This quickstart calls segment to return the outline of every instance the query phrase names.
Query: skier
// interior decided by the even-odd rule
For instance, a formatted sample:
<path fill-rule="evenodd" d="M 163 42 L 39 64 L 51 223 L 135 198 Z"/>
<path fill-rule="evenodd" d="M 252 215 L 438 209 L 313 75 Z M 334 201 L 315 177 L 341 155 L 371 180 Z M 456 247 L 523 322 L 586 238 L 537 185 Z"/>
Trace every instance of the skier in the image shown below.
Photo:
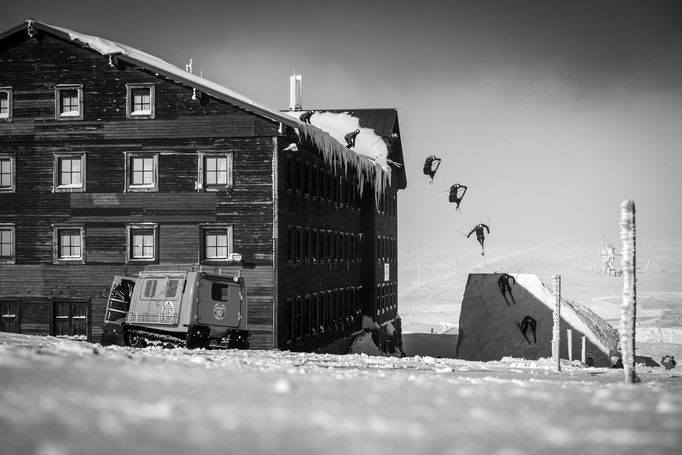
<path fill-rule="evenodd" d="M 356 138 L 360 131 L 361 130 L 357 129 L 356 130 L 345 135 L 344 138 L 347 143 L 347 148 L 351 148 L 355 146 Z"/>
<path fill-rule="evenodd" d="M 311 116 L 317 111 L 314 110 L 309 110 L 311 111 L 307 111 L 300 115 L 300 120 L 304 123 L 308 123 L 308 124 L 312 123 L 310 121 Z"/>
<path fill-rule="evenodd" d="M 528 315 L 523 318 L 521 324 L 517 323 L 517 325 L 520 329 L 525 339 L 531 344 L 526 334 L 529 327 L 533 334 L 534 339 L 534 343 L 537 343 L 536 334 L 537 321 L 533 318 Z"/>
<path fill-rule="evenodd" d="M 456 183 L 450 187 L 449 202 L 456 203 L 456 207 L 455 211 L 456 213 L 459 209 L 460 204 L 468 188 L 467 186 L 459 184 L 460 183 Z M 459 189 L 463 189 L 462 193 L 458 195 Z"/>
<path fill-rule="evenodd" d="M 502 273 L 498 279 L 498 285 L 507 304 L 510 305 L 509 301 L 507 298 L 506 293 L 508 292 L 514 304 L 516 304 L 509 282 L 510 279 L 515 286 L 516 283 L 515 278 L 507 273 Z"/>
<path fill-rule="evenodd" d="M 430 177 L 429 185 L 433 184 L 433 179 L 441 163 L 441 159 L 435 156 L 436 155 L 432 155 L 427 157 L 424 163 L 423 170 L 424 174 Z"/>
<path fill-rule="evenodd" d="M 481 223 L 474 227 L 467 236 L 469 238 L 475 231 L 476 237 L 482 248 L 481 256 L 485 254 L 484 243 L 485 239 L 485 235 L 484 230 L 489 234 L 491 229 L 486 225 Z"/>

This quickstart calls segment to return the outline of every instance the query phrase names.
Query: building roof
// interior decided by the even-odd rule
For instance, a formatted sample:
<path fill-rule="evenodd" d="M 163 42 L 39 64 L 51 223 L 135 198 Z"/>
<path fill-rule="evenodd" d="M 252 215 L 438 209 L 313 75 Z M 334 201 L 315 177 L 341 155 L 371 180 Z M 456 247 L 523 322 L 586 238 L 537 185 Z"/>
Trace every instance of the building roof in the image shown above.
<path fill-rule="evenodd" d="M 113 61 L 121 61 L 144 69 L 177 82 L 271 120 L 293 128 L 299 135 L 307 137 L 326 157 L 333 156 L 343 158 L 343 162 L 353 162 L 379 184 L 374 187 L 379 190 L 385 186 L 386 180 L 390 181 L 390 168 L 384 164 L 386 159 L 393 160 L 400 168 L 403 162 L 402 151 L 398 140 L 399 155 L 384 153 L 377 161 L 376 146 L 366 150 L 351 150 L 345 146 L 341 139 L 318 127 L 300 122 L 299 115 L 291 115 L 260 103 L 226 87 L 180 68 L 160 58 L 116 41 L 77 32 L 61 27 L 53 26 L 30 18 L 25 24 L 21 24 L 1 34 L 0 41 L 25 30 L 30 37 L 39 30 L 62 39 L 72 41 L 97 52 Z M 359 119 L 361 127 L 374 130 L 379 137 L 386 138 L 396 137 L 397 113 L 394 109 L 360 109 L 351 111 L 329 110 L 338 113 L 347 112 Z M 398 180 L 400 189 L 405 187 L 405 173 L 402 169 Z"/>

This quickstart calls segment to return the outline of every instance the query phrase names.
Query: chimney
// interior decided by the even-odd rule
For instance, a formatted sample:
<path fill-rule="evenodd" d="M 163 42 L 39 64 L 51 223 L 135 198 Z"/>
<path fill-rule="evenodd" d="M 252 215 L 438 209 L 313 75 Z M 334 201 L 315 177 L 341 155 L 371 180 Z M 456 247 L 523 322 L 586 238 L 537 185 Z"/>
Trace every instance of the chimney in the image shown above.
<path fill-rule="evenodd" d="M 290 77 L 290 104 L 289 109 L 294 111 L 302 109 L 302 75 L 297 75 L 294 69 L 293 73 Z"/>

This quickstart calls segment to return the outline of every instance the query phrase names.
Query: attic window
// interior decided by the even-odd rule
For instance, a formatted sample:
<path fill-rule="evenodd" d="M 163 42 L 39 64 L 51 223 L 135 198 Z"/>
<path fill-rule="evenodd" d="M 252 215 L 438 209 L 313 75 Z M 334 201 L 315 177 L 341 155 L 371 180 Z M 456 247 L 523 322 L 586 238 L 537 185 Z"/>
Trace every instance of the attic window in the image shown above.
<path fill-rule="evenodd" d="M 79 120 L 83 119 L 83 92 L 82 85 L 64 84 L 55 86 L 55 110 L 57 119 L 74 120 Z"/>
<path fill-rule="evenodd" d="M 9 87 L 0 87 L 0 121 L 12 121 L 12 89 Z"/>
<path fill-rule="evenodd" d="M 144 119 L 151 119 L 155 118 L 155 85 L 147 83 L 149 84 L 127 84 L 127 118 Z"/>

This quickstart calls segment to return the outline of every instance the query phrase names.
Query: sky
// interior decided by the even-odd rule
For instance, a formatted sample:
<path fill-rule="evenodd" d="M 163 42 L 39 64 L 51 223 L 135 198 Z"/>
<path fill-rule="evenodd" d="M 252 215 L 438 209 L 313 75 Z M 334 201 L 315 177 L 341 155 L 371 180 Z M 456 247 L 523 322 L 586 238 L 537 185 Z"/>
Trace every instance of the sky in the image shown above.
<path fill-rule="evenodd" d="M 463 237 L 478 223 L 490 224 L 491 232 L 486 241 L 490 250 L 554 241 L 593 242 L 597 248 L 602 238 L 619 245 L 620 203 L 627 199 L 636 201 L 638 244 L 682 239 L 682 180 L 678 175 L 682 167 L 682 3 L 678 1 L 553 1 L 501 0 L 396 2 L 392 1 L 201 1 L 184 2 L 119 0 L 115 2 L 0 0 L 0 30 L 4 31 L 29 18 L 134 46 L 182 67 L 192 58 L 195 72 L 273 108 L 286 109 L 289 104 L 289 76 L 294 69 L 303 76 L 303 108 L 397 108 L 409 186 L 399 194 L 398 221 L 400 251 L 447 251 L 466 256 L 481 252 L 475 240 Z M 444 160 L 432 186 L 421 172 L 424 159 L 433 153 Z M 470 187 L 458 213 L 448 201 L 447 188 L 457 182 Z"/>

